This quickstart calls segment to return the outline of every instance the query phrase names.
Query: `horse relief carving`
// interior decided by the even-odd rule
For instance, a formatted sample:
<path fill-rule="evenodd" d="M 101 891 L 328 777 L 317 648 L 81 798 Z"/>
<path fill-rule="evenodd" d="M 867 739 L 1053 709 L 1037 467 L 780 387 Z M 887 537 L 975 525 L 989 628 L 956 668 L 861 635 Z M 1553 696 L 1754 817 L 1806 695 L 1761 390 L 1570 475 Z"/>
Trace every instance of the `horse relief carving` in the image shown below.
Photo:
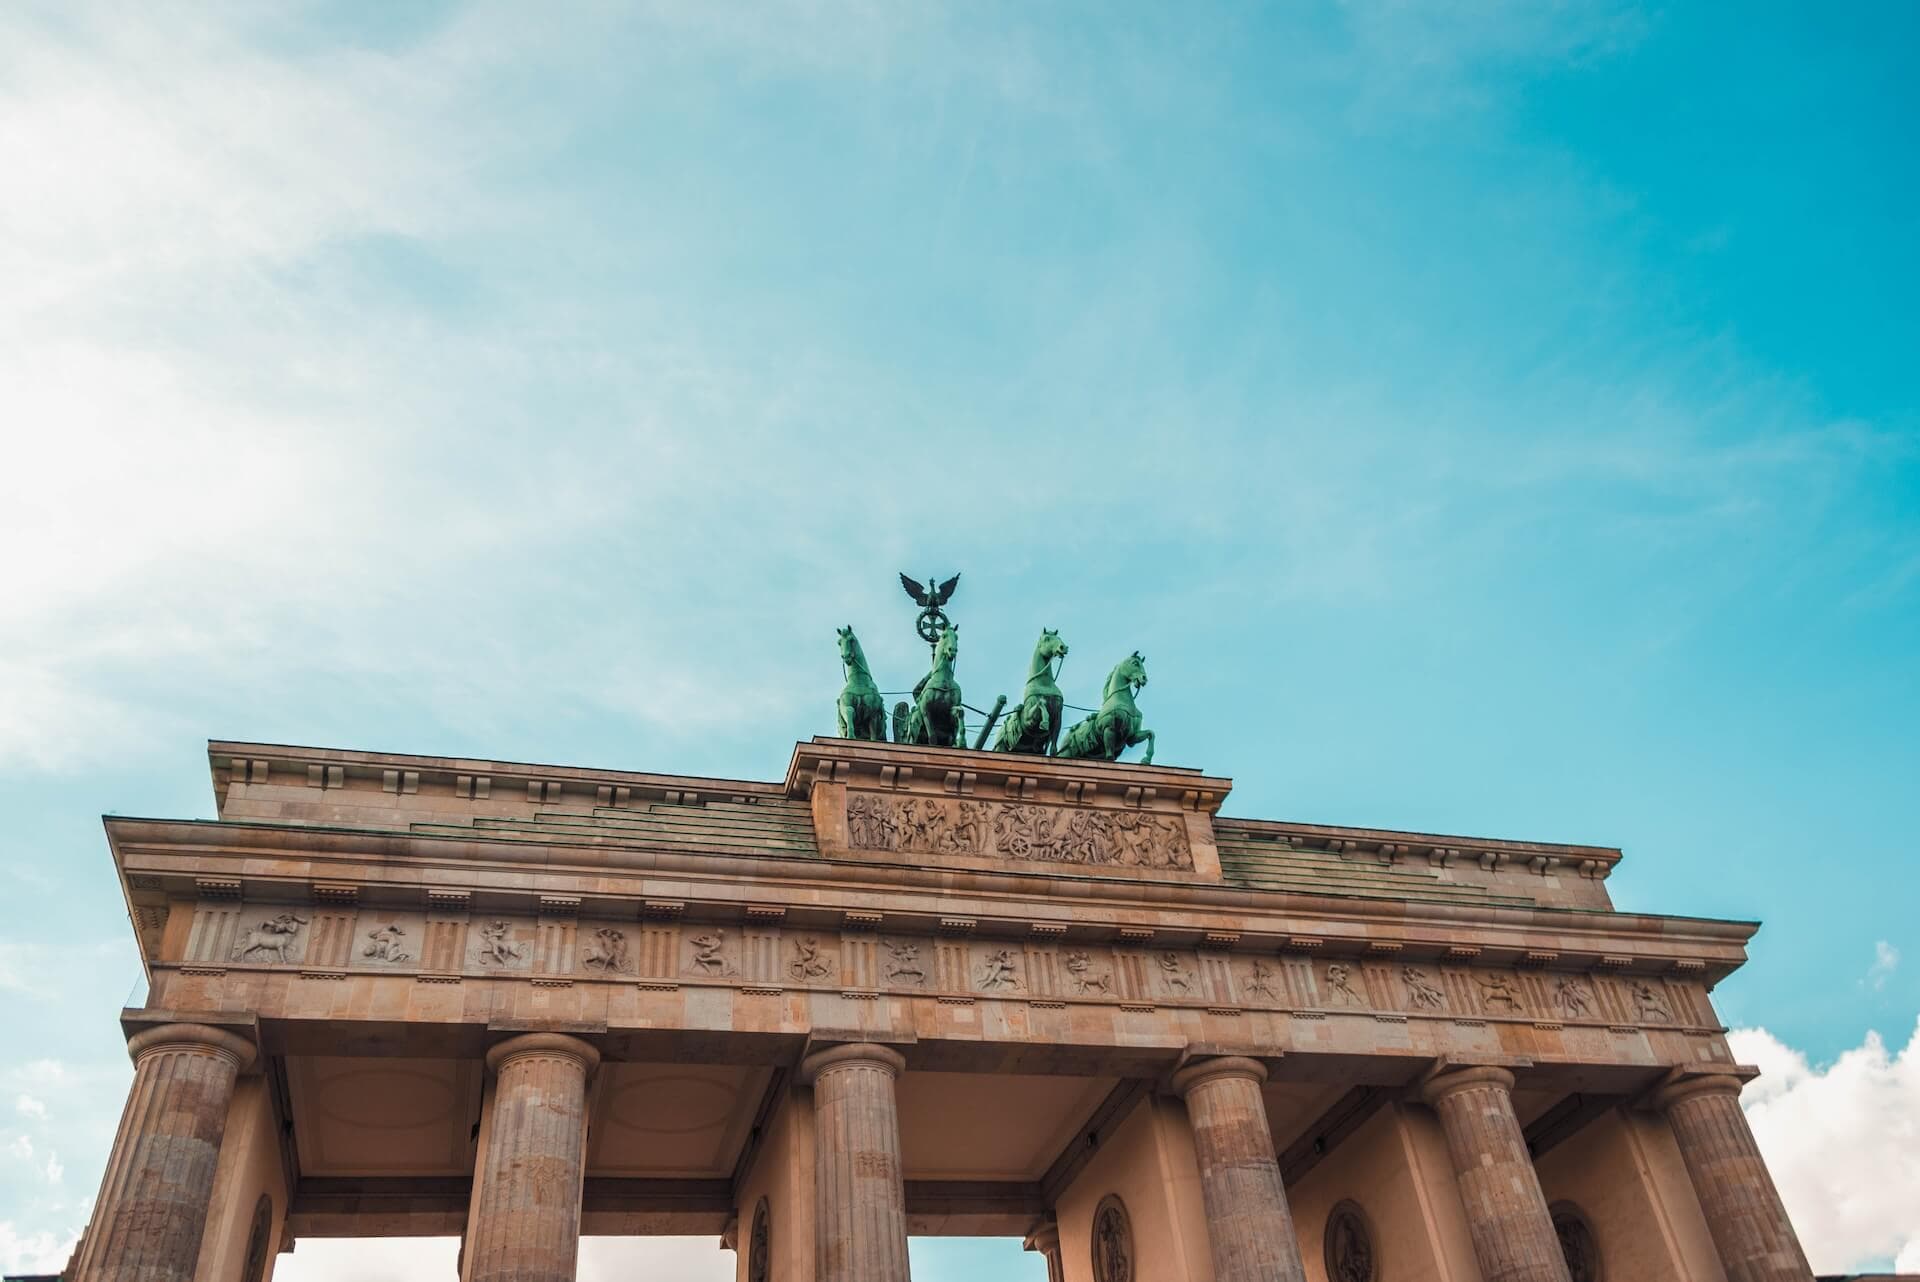
<path fill-rule="evenodd" d="M 979 988 L 990 991 L 1016 989 L 1021 986 L 1012 949 L 998 949 L 989 953 L 977 974 Z"/>
<path fill-rule="evenodd" d="M 890 982 L 902 982 L 916 987 L 925 985 L 926 975 L 919 958 L 920 946 L 915 942 L 888 940 L 884 945 L 888 955 L 884 963 L 885 979 Z"/>
<path fill-rule="evenodd" d="M 1631 986 L 1636 1018 L 1646 1023 L 1669 1023 L 1674 1018 L 1664 997 L 1650 984 L 1643 981 L 1632 981 Z"/>
<path fill-rule="evenodd" d="M 1480 989 L 1483 1008 L 1491 1014 L 1497 1006 L 1509 1013 L 1521 1013 L 1524 1009 L 1524 1004 L 1520 993 L 1510 977 L 1500 973 L 1475 974 L 1475 980 Z"/>
<path fill-rule="evenodd" d="M 1564 1015 L 1570 1018 L 1585 1018 L 1591 1014 L 1591 991 L 1576 978 L 1562 976 L 1555 982 L 1554 1001 Z"/>
<path fill-rule="evenodd" d="M 822 978 L 834 969 L 833 957 L 821 955 L 818 940 L 812 937 L 794 940 L 794 955 L 788 964 L 788 972 L 791 978 L 800 981 Z"/>
<path fill-rule="evenodd" d="M 1281 995 L 1275 985 L 1279 972 L 1257 957 L 1252 961 L 1245 988 L 1248 994 L 1263 997 L 1271 1001 L 1278 1001 Z"/>
<path fill-rule="evenodd" d="M 598 928 L 584 950 L 582 962 L 585 967 L 611 974 L 628 972 L 631 968 L 629 957 L 629 946 L 625 932 L 611 927 Z"/>
<path fill-rule="evenodd" d="M 250 930 L 233 945 L 232 959 L 239 961 L 256 960 L 256 954 L 279 964 L 288 964 L 290 960 L 289 952 L 308 919 L 287 911 L 264 921 Z"/>
<path fill-rule="evenodd" d="M 527 958 L 528 943 L 512 939 L 513 924 L 505 920 L 495 920 L 482 925 L 479 932 L 478 962 L 483 966 L 491 965 L 507 968 L 516 967 Z"/>
<path fill-rule="evenodd" d="M 1185 967 L 1179 955 L 1172 951 L 1165 951 L 1159 955 L 1156 962 L 1163 985 L 1170 994 L 1192 996 L 1195 975 Z"/>
<path fill-rule="evenodd" d="M 1065 955 L 1064 964 L 1074 984 L 1077 993 L 1083 995 L 1097 994 L 1107 996 L 1112 995 L 1111 972 L 1106 970 L 1095 971 L 1090 955 L 1083 951 L 1070 951 Z"/>

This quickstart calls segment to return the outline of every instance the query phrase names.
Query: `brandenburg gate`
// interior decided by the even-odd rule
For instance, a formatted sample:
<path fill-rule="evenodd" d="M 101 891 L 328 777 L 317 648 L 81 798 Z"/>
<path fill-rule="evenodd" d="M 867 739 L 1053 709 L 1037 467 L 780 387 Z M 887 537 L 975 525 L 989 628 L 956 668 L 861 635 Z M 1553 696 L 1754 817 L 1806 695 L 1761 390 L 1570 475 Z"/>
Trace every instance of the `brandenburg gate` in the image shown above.
<path fill-rule="evenodd" d="M 881 733 L 798 743 L 782 780 L 762 782 L 228 742 L 209 745 L 217 820 L 109 818 L 105 825 L 151 985 L 146 1003 L 121 1014 L 136 1077 L 73 1274 L 81 1282 L 262 1282 L 299 1238 L 458 1235 L 466 1282 L 570 1280 L 581 1235 L 711 1234 L 736 1253 L 741 1282 L 903 1282 L 909 1235 L 1019 1235 L 1064 1282 L 1807 1282 L 1812 1276 L 1738 1105 L 1750 1069 L 1734 1063 L 1709 995 L 1744 959 L 1753 924 L 1615 911 L 1606 890 L 1619 850 L 1224 817 L 1233 781 L 1194 769 L 880 739 Z"/>

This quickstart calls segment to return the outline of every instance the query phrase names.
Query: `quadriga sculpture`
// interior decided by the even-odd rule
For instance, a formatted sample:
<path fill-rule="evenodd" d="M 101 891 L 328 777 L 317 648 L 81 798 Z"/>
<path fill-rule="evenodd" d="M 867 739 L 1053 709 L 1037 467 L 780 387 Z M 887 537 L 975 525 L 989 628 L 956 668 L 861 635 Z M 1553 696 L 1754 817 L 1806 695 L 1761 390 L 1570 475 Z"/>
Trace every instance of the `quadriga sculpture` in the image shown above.
<path fill-rule="evenodd" d="M 1066 657 L 1068 648 L 1054 629 L 1043 629 L 1030 660 L 1029 670 L 1021 701 L 1001 724 L 993 746 L 995 750 L 1044 755 L 1054 750 L 1062 733 L 1064 698 L 1056 680 L 1054 660 Z"/>
<path fill-rule="evenodd" d="M 1144 741 L 1148 747 L 1139 764 L 1151 764 L 1155 735 L 1144 727 L 1142 715 L 1134 700 L 1134 693 L 1148 683 L 1143 657 L 1137 651 L 1114 667 L 1107 680 L 1100 710 L 1076 724 L 1069 730 L 1055 755 L 1059 757 L 1113 761 L 1128 747 Z"/>
<path fill-rule="evenodd" d="M 870 671 L 863 651 L 852 627 L 837 628 L 839 651 L 846 677 L 837 705 L 839 737 L 883 742 L 887 739 L 885 704 Z"/>
<path fill-rule="evenodd" d="M 957 624 L 940 629 L 935 645 L 931 671 L 914 686 L 912 706 L 902 703 L 895 707 L 895 741 L 927 746 L 965 747 L 965 717 L 961 690 L 954 671 L 959 645 Z"/>

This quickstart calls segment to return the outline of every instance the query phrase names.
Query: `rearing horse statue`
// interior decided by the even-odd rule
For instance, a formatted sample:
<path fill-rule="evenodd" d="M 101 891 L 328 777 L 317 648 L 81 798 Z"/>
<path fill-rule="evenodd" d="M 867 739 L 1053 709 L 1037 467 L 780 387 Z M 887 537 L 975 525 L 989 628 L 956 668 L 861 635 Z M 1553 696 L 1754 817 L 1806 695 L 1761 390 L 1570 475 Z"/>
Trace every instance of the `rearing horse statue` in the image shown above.
<path fill-rule="evenodd" d="M 1055 750 L 1062 730 L 1063 695 L 1057 684 L 1053 659 L 1064 659 L 1069 649 L 1054 629 L 1043 629 L 1032 655 L 1021 702 L 1002 723 L 993 745 L 994 750 L 1044 755 Z"/>
<path fill-rule="evenodd" d="M 1151 764 L 1155 737 L 1153 732 L 1144 728 L 1142 715 L 1134 700 L 1134 692 L 1148 684 L 1143 656 L 1136 651 L 1114 668 L 1107 679 L 1101 709 L 1077 723 L 1066 734 L 1055 755 L 1059 757 L 1115 761 L 1125 748 L 1144 741 L 1148 747 L 1139 764 Z"/>
<path fill-rule="evenodd" d="M 843 738 L 886 742 L 886 712 L 884 702 L 873 678 L 861 647 L 852 627 L 837 628 L 839 653 L 847 679 L 837 701 L 839 736 Z"/>
<path fill-rule="evenodd" d="M 949 624 L 939 632 L 935 645 L 931 670 L 914 688 L 914 701 L 911 707 L 903 702 L 895 707 L 895 741 L 930 746 L 966 747 L 965 720 L 961 689 L 953 671 L 958 651 L 958 627 Z"/>

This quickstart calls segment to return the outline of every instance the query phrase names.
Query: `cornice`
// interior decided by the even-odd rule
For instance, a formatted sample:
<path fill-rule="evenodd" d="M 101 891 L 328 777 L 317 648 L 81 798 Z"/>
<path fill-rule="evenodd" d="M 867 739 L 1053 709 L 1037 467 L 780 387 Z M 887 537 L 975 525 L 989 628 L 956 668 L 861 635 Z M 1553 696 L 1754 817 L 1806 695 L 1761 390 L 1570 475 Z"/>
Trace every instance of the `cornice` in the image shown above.
<path fill-rule="evenodd" d="M 1159 939 L 1237 936 L 1232 946 L 1241 951 L 1312 950 L 1331 955 L 1359 955 L 1398 945 L 1411 956 L 1471 948 L 1523 964 L 1594 963 L 1646 972 L 1685 968 L 1713 982 L 1737 968 L 1758 923 L 1551 907 L 1511 907 L 1263 890 L 1222 883 L 1121 878 L 1079 872 L 967 869 L 732 851 L 515 841 L 388 830 L 112 816 L 104 821 L 131 907 L 137 894 L 197 896 L 199 883 L 237 881 L 250 897 L 287 898 L 336 878 L 330 867 L 351 862 L 383 862 L 404 878 L 378 887 L 379 894 L 425 896 L 431 888 L 458 886 L 500 900 L 555 892 L 577 881 L 609 912 L 616 897 L 598 888 L 610 872 L 675 880 L 702 912 L 734 912 L 787 899 L 795 915 L 820 914 L 823 883 L 835 890 L 834 916 L 849 908 L 938 921 L 958 894 L 988 902 L 997 912 L 977 924 L 982 934 L 1048 922 L 1078 932 L 1117 930 L 1131 918 L 1151 917 Z M 1272 919 L 1272 930 L 1247 929 L 1247 915 Z M 136 887 L 128 873 L 155 878 L 154 884 Z M 244 867 L 252 860 L 272 860 L 257 873 Z M 302 859 L 311 864 L 304 875 L 291 870 Z"/>

